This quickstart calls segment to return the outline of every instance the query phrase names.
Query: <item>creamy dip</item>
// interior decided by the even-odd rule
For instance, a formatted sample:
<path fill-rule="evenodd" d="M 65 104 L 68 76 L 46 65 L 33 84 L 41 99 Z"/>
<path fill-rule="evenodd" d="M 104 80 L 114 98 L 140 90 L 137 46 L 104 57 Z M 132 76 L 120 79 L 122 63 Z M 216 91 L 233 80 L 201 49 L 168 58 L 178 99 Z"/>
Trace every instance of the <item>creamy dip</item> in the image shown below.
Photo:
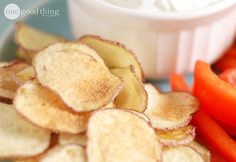
<path fill-rule="evenodd" d="M 138 9 L 148 11 L 191 11 L 197 9 L 203 8 L 213 4 L 219 1 L 220 0 L 104 0 L 107 1 L 109 3 L 122 7 L 124 7 L 134 9 Z"/>

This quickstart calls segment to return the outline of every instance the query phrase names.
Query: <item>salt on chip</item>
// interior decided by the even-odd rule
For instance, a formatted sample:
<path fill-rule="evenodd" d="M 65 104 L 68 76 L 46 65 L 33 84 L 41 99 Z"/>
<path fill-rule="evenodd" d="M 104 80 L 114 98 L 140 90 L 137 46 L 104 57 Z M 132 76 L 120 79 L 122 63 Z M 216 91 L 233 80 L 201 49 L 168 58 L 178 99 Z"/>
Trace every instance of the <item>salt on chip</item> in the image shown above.
<path fill-rule="evenodd" d="M 72 45 L 79 45 L 75 43 L 56 43 L 46 48 L 37 54 L 33 62 L 33 65 L 36 71 L 36 76 L 41 84 L 48 87 L 59 95 L 65 103 L 75 111 L 80 112 L 85 112 L 95 110 L 101 108 L 113 100 L 119 93 L 123 87 L 123 83 L 121 79 L 111 74 L 109 70 L 103 65 L 98 62 L 91 56 L 75 48 L 71 48 Z"/>

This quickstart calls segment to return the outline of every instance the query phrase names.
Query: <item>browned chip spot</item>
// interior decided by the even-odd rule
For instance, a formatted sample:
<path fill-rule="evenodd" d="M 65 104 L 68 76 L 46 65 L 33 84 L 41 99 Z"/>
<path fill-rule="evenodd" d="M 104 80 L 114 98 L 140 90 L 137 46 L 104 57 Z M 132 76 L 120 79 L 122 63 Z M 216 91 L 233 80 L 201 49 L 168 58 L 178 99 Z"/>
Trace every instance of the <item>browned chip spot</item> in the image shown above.
<path fill-rule="evenodd" d="M 66 104 L 74 110 L 80 112 L 84 112 L 94 110 L 101 108 L 113 100 L 118 94 L 121 90 L 123 85 L 121 79 L 112 75 L 107 67 L 96 61 L 91 55 L 87 54 L 81 52 L 80 47 L 77 43 L 59 43 L 52 45 L 38 53 L 33 63 L 36 71 L 37 78 L 41 84 L 48 87 L 52 90 L 56 92 L 63 100 Z"/>
<path fill-rule="evenodd" d="M 75 113 L 68 111 L 70 110 L 62 101 L 58 96 L 48 89 L 41 86 L 36 80 L 32 80 L 27 82 L 22 86 L 21 86 L 17 92 L 14 102 L 17 111 L 27 118 L 29 120 L 39 126 L 58 132 L 72 133 L 74 134 L 86 131 L 87 123 L 89 114 L 83 114 Z"/>

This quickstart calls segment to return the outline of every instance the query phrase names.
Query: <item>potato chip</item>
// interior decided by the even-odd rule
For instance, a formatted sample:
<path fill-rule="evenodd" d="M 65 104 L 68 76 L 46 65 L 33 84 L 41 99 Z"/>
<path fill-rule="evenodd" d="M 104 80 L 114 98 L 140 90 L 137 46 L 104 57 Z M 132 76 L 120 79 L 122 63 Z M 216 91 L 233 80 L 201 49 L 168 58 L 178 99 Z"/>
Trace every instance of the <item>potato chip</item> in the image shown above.
<path fill-rule="evenodd" d="M 199 105 L 198 101 L 195 97 L 188 93 L 182 92 L 174 92 L 163 94 L 159 93 L 155 88 L 155 87 L 150 84 L 146 84 L 145 87 L 146 92 L 147 90 L 148 96 L 148 106 L 146 110 L 145 109 L 145 113 L 150 119 L 153 127 L 157 129 L 170 130 L 175 129 L 186 126 L 189 123 L 191 119 L 191 114 L 192 114 L 197 111 Z"/>
<path fill-rule="evenodd" d="M 146 114 L 133 110 L 127 110 L 130 112 L 138 116 L 143 119 L 147 122 L 150 123 L 150 119 L 148 118 Z"/>
<path fill-rule="evenodd" d="M 146 110 L 147 102 L 147 93 L 144 88 L 144 86 L 141 81 L 139 81 L 132 69 L 133 69 L 131 65 L 130 67 L 123 68 L 111 69 L 111 73 L 116 76 L 121 78 L 124 82 L 124 87 L 123 89 L 117 97 L 115 98 L 114 103 L 116 107 L 120 108 L 124 108 L 134 110 L 141 112 L 144 112 L 145 108 Z"/>
<path fill-rule="evenodd" d="M 89 121 L 87 135 L 88 136 L 87 149 L 88 161 L 91 162 L 141 162 L 155 162 L 161 159 L 162 146 L 156 137 L 155 132 L 145 120 L 131 112 L 125 110 L 119 109 L 104 109 L 94 113 L 91 117 Z"/>
<path fill-rule="evenodd" d="M 86 133 L 81 133 L 83 134 L 74 134 L 76 135 L 68 134 L 60 134 L 58 140 L 60 145 L 61 143 L 61 145 L 68 144 L 77 144 L 85 147 L 87 143 L 87 137 Z"/>
<path fill-rule="evenodd" d="M 187 144 L 194 140 L 195 136 L 195 127 L 194 127 L 190 125 L 190 126 L 183 127 L 175 130 L 171 130 L 167 131 L 163 130 L 157 130 L 156 133 L 158 138 L 164 145 L 171 146 L 175 146 Z"/>
<path fill-rule="evenodd" d="M 41 153 L 49 147 L 50 141 L 50 137 L 51 133 L 49 131 L 36 126 L 30 123 L 17 113 L 12 105 L 5 105 L 7 104 L 0 103 L 0 141 L 1 145 L 0 150 L 0 159 L 6 159 L 6 158 L 10 159 L 24 157 L 29 157 L 34 156 Z"/>
<path fill-rule="evenodd" d="M 110 102 L 106 105 L 102 107 L 104 108 L 114 108 L 114 104 L 112 100 L 111 102 Z"/>
<path fill-rule="evenodd" d="M 32 59 L 37 52 L 49 45 L 59 41 L 64 41 L 65 39 L 59 36 L 52 34 L 47 33 L 32 27 L 25 24 L 21 22 L 16 23 L 15 41 L 18 46 Z"/>
<path fill-rule="evenodd" d="M 11 103 L 13 98 L 15 94 L 16 89 L 17 91 L 18 86 L 15 81 L 14 78 L 15 73 L 20 70 L 30 65 L 27 64 L 19 61 L 13 61 L 9 63 L 4 65 L 5 66 L 0 67 L 0 101 L 5 103 L 7 103 L 3 101 L 5 100 L 8 104 L 9 102 Z"/>
<path fill-rule="evenodd" d="M 81 114 L 68 111 L 70 110 L 55 93 L 46 88 L 41 86 L 36 80 L 31 80 L 26 83 L 18 89 L 14 102 L 15 107 L 19 113 L 26 117 L 30 121 L 37 125 L 51 130 L 55 132 L 70 133 L 75 134 L 80 133 L 85 131 L 87 126 L 88 114 Z"/>
<path fill-rule="evenodd" d="M 10 64 L 7 62 L 0 62 L 0 68 L 2 68 L 8 66 Z"/>
<path fill-rule="evenodd" d="M 79 39 L 79 42 L 82 43 L 86 44 L 97 51 L 97 52 L 105 62 L 108 67 L 111 68 L 123 68 L 127 67 L 131 65 L 134 67 L 134 71 L 135 71 L 138 77 L 141 81 L 144 81 L 144 77 L 142 69 L 139 63 L 135 57 L 132 51 L 128 50 L 125 46 L 117 42 L 115 42 L 108 40 L 103 39 L 97 36 L 87 35 Z"/>
<path fill-rule="evenodd" d="M 75 111 L 80 112 L 85 112 L 95 110 L 101 108 L 113 100 L 119 93 L 122 89 L 123 83 L 121 79 L 111 74 L 109 70 L 104 66 L 97 62 L 94 58 L 87 54 L 83 53 L 79 50 L 75 48 L 71 48 L 72 45 L 80 46 L 75 43 L 57 43 L 52 45 L 38 53 L 34 60 L 33 65 L 36 71 L 37 78 L 41 84 L 48 87 L 55 92 L 62 98 L 65 103 Z"/>
<path fill-rule="evenodd" d="M 16 50 L 16 55 L 17 59 L 23 60 L 29 63 L 31 63 L 31 58 L 27 53 L 22 47 L 18 47 Z"/>
<path fill-rule="evenodd" d="M 48 151 L 43 157 L 40 161 L 41 162 L 86 162 L 86 156 L 85 149 L 82 147 L 78 145 L 70 144 L 66 145 L 59 145 Z"/>
<path fill-rule="evenodd" d="M 32 66 L 30 66 L 28 67 L 23 69 L 15 73 L 15 80 L 18 85 L 22 85 L 26 82 L 33 79 L 34 77 L 35 79 L 35 72 Z"/>
<path fill-rule="evenodd" d="M 193 141 L 188 144 L 186 145 L 190 147 L 197 152 L 203 157 L 204 161 L 205 162 L 210 162 L 211 160 L 211 156 L 210 151 L 200 144 L 195 141 Z"/>
<path fill-rule="evenodd" d="M 102 65 L 104 65 L 106 68 L 106 65 L 104 61 L 95 50 L 84 44 L 76 43 L 78 44 L 71 44 L 70 47 L 72 49 L 78 50 L 82 52 L 83 53 L 87 54 L 93 57 L 96 61 Z"/>
<path fill-rule="evenodd" d="M 199 154 L 191 148 L 186 146 L 177 146 L 175 147 L 168 147 L 164 149 L 163 154 L 163 162 L 204 162 L 204 160 L 200 154 Z"/>

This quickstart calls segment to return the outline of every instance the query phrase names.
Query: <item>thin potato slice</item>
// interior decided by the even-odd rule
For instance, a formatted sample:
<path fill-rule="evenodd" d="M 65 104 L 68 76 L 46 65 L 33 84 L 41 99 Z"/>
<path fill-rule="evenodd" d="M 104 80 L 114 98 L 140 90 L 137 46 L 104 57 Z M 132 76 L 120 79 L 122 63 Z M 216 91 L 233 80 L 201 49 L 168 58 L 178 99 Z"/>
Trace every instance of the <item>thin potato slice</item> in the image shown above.
<path fill-rule="evenodd" d="M 62 145 L 67 144 L 77 144 L 85 147 L 87 142 L 87 135 L 84 133 L 80 134 L 75 134 L 77 135 L 68 134 L 60 134 L 58 140 L 60 142 L 58 143 Z"/>
<path fill-rule="evenodd" d="M 150 119 L 143 113 L 133 110 L 127 110 L 134 114 L 145 120 L 146 122 L 150 123 Z"/>
<path fill-rule="evenodd" d="M 26 68 L 21 70 L 16 73 L 15 74 L 15 78 L 16 82 L 18 85 L 22 85 L 26 82 L 33 79 L 34 77 L 35 79 L 35 72 L 32 66 L 30 66 Z"/>
<path fill-rule="evenodd" d="M 19 113 L 26 117 L 30 121 L 37 125 L 51 130 L 55 132 L 70 133 L 75 134 L 80 133 L 85 131 L 87 126 L 88 114 L 82 114 L 70 112 L 68 107 L 62 102 L 60 98 L 47 88 L 43 87 L 35 80 L 31 80 L 26 83 L 18 89 L 16 96 L 14 100 L 15 107 Z"/>
<path fill-rule="evenodd" d="M 29 55 L 27 53 L 22 47 L 18 47 L 16 50 L 16 57 L 21 60 L 23 60 L 29 63 L 31 63 L 31 59 Z"/>
<path fill-rule="evenodd" d="M 65 39 L 59 36 L 52 34 L 47 33 L 32 27 L 25 24 L 21 22 L 19 22 L 16 24 L 15 41 L 19 47 L 23 49 L 24 52 L 27 52 L 27 55 L 32 59 L 37 52 L 49 45 L 59 41 L 64 41 Z"/>
<path fill-rule="evenodd" d="M 190 126 L 183 127 L 175 130 L 171 130 L 167 131 L 163 130 L 157 130 L 156 133 L 159 140 L 165 145 L 170 146 L 174 146 L 187 144 L 194 140 L 196 134 L 195 133 L 195 127 L 194 127 L 190 125 Z"/>
<path fill-rule="evenodd" d="M 70 47 L 72 49 L 78 50 L 82 52 L 83 53 L 87 54 L 93 57 L 96 61 L 102 65 L 103 65 L 107 68 L 105 63 L 104 61 L 95 50 L 84 44 L 76 43 L 78 44 L 71 44 Z"/>
<path fill-rule="evenodd" d="M 146 110 L 147 102 L 147 93 L 144 88 L 144 86 L 141 81 L 139 81 L 132 69 L 133 69 L 131 65 L 130 67 L 115 69 L 111 69 L 111 73 L 116 76 L 121 78 L 124 82 L 124 87 L 122 91 L 120 93 L 115 99 L 114 102 L 116 107 L 129 109 L 134 110 L 141 112 L 144 112 L 145 108 Z"/>
<path fill-rule="evenodd" d="M 193 141 L 188 144 L 186 145 L 188 146 L 195 150 L 197 152 L 203 157 L 204 161 L 205 162 L 210 162 L 211 160 L 211 156 L 210 151 L 200 144 L 195 141 Z"/>
<path fill-rule="evenodd" d="M 59 145 L 48 151 L 43 157 L 40 161 L 41 162 L 86 162 L 86 156 L 85 149 L 82 147 L 78 145 L 70 144 L 66 145 Z"/>
<path fill-rule="evenodd" d="M 197 99 L 191 95 L 187 93 L 183 92 L 174 92 L 163 94 L 159 93 L 155 88 L 155 87 L 150 84 L 146 84 L 145 87 L 146 92 L 147 90 L 148 96 L 148 106 L 146 110 L 145 109 L 145 113 L 150 119 L 153 127 L 157 129 L 167 130 L 171 130 L 187 126 L 191 119 L 191 114 L 192 114 L 197 111 L 199 104 Z"/>
<path fill-rule="evenodd" d="M 133 113 L 125 110 L 119 109 L 104 109 L 99 111 L 98 111 L 92 115 L 89 121 L 87 135 L 88 136 L 87 149 L 88 161 L 91 162 L 141 162 L 155 162 L 161 159 L 162 146 L 157 139 L 154 131 L 146 121 Z"/>
<path fill-rule="evenodd" d="M 1 145 L 0 150 L 0 159 L 8 159 L 24 157 L 29 157 L 34 156 L 41 153 L 49 147 L 50 141 L 50 135 L 51 133 L 47 130 L 38 127 L 30 123 L 19 115 L 15 110 L 13 106 L 0 103 L 0 141 Z"/>
<path fill-rule="evenodd" d="M 110 102 L 106 105 L 102 108 L 114 108 L 114 104 L 112 100 L 111 102 Z"/>
<path fill-rule="evenodd" d="M 79 42 L 87 45 L 96 50 L 101 57 L 109 68 L 123 68 L 127 67 L 131 65 L 134 67 L 134 71 L 135 71 L 139 79 L 142 81 L 144 80 L 143 73 L 142 69 L 139 63 L 132 52 L 129 50 L 123 45 L 117 42 L 115 42 L 108 40 L 103 39 L 97 36 L 87 35 L 79 39 Z"/>
<path fill-rule="evenodd" d="M 9 63 L 7 62 L 0 62 L 0 68 L 3 68 L 9 65 Z"/>
<path fill-rule="evenodd" d="M 163 154 L 163 162 L 204 162 L 204 160 L 200 154 L 199 154 L 191 148 L 186 146 L 177 146 L 175 147 L 169 147 L 164 149 Z"/>
<path fill-rule="evenodd" d="M 14 76 L 16 72 L 30 65 L 27 64 L 19 61 L 13 61 L 9 63 L 6 65 L 0 68 L 0 101 L 5 102 L 2 100 L 10 101 L 12 100 L 15 94 L 16 89 L 17 91 L 18 86 L 15 81 Z"/>
<path fill-rule="evenodd" d="M 37 78 L 41 84 L 48 87 L 55 92 L 62 98 L 65 103 L 75 111 L 81 112 L 85 112 L 95 110 L 101 108 L 113 100 L 119 93 L 122 89 L 123 83 L 121 79 L 111 74 L 109 70 L 104 66 L 97 62 L 94 58 L 87 54 L 83 53 L 79 50 L 75 48 L 71 48 L 71 46 L 80 46 L 76 43 L 58 43 L 53 45 L 52 45 L 38 53 L 34 60 L 33 64 L 35 68 Z"/>

